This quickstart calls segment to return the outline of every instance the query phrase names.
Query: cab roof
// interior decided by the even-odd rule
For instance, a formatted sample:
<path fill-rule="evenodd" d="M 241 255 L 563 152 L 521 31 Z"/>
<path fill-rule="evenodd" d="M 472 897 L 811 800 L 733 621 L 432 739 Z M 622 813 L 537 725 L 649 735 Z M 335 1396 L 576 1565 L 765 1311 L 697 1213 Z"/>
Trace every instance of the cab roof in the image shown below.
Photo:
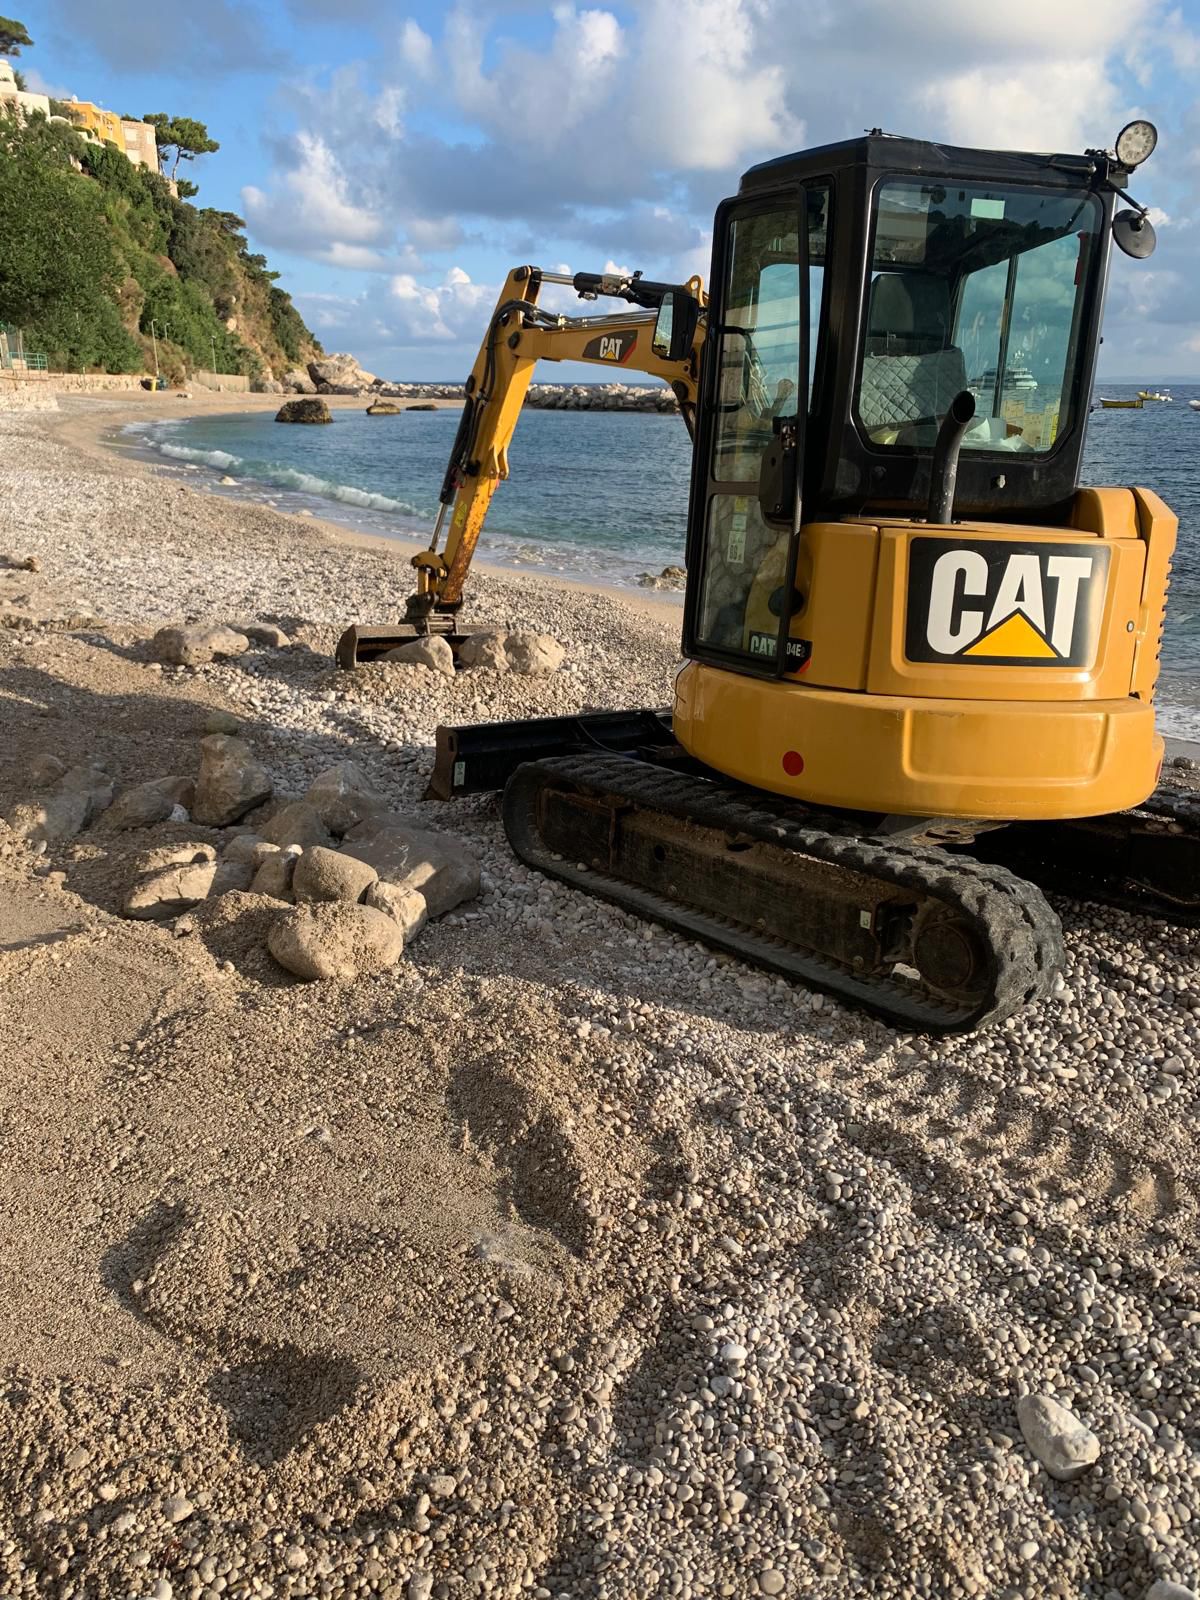
<path fill-rule="evenodd" d="M 837 170 L 856 169 L 880 173 L 894 171 L 943 179 L 986 179 L 1002 182 L 1049 184 L 1076 188 L 1091 181 L 1104 164 L 1104 156 L 980 150 L 912 139 L 875 130 L 858 138 L 827 144 L 765 161 L 748 169 L 740 179 L 739 193 L 779 187 Z"/>

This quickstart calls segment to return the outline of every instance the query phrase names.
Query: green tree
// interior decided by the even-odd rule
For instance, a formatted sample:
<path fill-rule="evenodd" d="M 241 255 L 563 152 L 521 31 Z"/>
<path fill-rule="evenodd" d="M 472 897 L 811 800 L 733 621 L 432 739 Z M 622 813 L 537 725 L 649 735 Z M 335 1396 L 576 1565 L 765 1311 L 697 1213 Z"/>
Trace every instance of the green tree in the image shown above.
<path fill-rule="evenodd" d="M 194 160 L 198 155 L 216 152 L 220 147 L 218 142 L 210 138 L 206 126 L 197 120 L 185 117 L 173 118 L 164 113 L 146 115 L 143 120 L 154 127 L 156 143 L 164 170 L 171 151 L 175 152 L 170 177 L 174 180 L 181 160 Z"/>
<path fill-rule="evenodd" d="M 47 125 L 46 135 L 35 129 L 33 138 L 12 140 L 0 148 L 0 319 L 25 328 L 30 348 L 44 348 L 59 366 L 102 365 L 113 371 L 140 365 L 139 349 L 121 324 L 115 297 L 125 274 L 105 223 L 103 189 L 50 160 L 60 152 Z M 62 240 L 71 239 L 71 250 L 63 250 Z"/>
<path fill-rule="evenodd" d="M 33 43 L 24 24 L 14 19 L 0 16 L 0 55 L 9 56 L 19 55 L 22 48 L 33 48 Z"/>

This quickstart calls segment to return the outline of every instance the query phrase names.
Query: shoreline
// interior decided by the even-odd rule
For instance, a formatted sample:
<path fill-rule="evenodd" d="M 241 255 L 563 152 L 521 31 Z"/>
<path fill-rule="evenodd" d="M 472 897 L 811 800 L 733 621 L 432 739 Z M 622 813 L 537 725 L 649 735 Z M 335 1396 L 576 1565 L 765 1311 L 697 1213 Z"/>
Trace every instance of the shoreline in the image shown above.
<path fill-rule="evenodd" d="M 120 460 L 127 471 L 152 478 L 162 475 L 218 502 L 267 509 L 262 500 L 233 493 L 218 493 L 204 478 L 204 469 L 186 474 L 137 450 L 136 444 L 122 450 L 117 440 L 104 437 L 132 422 L 214 416 L 258 415 L 277 411 L 283 398 L 275 395 L 197 394 L 171 408 L 165 405 L 168 395 L 145 394 L 144 398 L 70 395 L 59 396 L 60 411 L 41 414 L 53 435 L 98 463 Z M 567 576 L 528 564 L 510 565 L 477 557 L 472 561 L 471 574 L 518 576 L 576 592 L 601 594 L 630 605 L 636 610 L 682 622 L 682 593 Z M 276 514 L 306 524 L 338 542 L 365 548 L 385 549 L 408 560 L 426 547 L 418 539 L 357 528 L 326 514 L 302 515 L 279 509 Z M 363 410 L 361 396 L 323 396 L 331 410 Z M 460 400 L 419 401 L 447 410 L 461 410 Z M 104 415 L 88 415 L 93 406 Z"/>

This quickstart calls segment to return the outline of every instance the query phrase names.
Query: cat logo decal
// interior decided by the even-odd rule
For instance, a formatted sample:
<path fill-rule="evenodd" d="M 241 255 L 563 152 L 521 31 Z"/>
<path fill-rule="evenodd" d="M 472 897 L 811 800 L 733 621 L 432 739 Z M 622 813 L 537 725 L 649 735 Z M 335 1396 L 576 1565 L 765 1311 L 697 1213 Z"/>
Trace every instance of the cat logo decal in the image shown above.
<path fill-rule="evenodd" d="M 630 333 L 601 335 L 591 340 L 585 347 L 583 353 L 583 358 L 623 364 L 629 358 L 636 346 L 638 334 L 636 330 Z"/>
<path fill-rule="evenodd" d="M 959 541 L 935 538 L 915 538 L 910 545 L 905 654 L 913 662 L 955 661 L 997 665 L 1091 666 L 1093 660 L 1105 596 L 1109 551 L 1104 544 L 1032 542 L 1001 540 Z"/>

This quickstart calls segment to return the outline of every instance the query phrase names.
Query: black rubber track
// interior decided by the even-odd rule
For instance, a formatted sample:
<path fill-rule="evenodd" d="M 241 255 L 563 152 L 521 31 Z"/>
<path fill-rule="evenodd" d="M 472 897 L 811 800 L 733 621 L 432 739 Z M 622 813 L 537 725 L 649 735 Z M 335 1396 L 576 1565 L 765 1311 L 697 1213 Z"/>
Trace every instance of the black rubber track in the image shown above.
<path fill-rule="evenodd" d="M 829 833 L 799 819 L 793 809 L 712 782 L 623 757 L 579 755 L 525 763 L 512 775 L 504 791 L 503 814 L 508 838 L 519 857 L 538 870 L 753 964 L 778 972 L 907 1029 L 939 1034 L 990 1027 L 1047 994 L 1064 961 L 1060 924 L 1039 890 L 1003 869 L 931 848 Z M 725 836 L 732 834 L 793 852 L 797 864 L 797 928 L 803 929 L 804 862 L 820 863 L 822 877 L 833 867 L 901 889 L 915 900 L 949 907 L 967 923 L 991 965 L 984 995 L 961 1004 L 911 978 L 864 974 L 826 953 L 763 934 L 744 922 L 724 918 L 567 859 L 545 845 L 539 835 L 539 797 L 550 788 L 656 814 Z"/>

